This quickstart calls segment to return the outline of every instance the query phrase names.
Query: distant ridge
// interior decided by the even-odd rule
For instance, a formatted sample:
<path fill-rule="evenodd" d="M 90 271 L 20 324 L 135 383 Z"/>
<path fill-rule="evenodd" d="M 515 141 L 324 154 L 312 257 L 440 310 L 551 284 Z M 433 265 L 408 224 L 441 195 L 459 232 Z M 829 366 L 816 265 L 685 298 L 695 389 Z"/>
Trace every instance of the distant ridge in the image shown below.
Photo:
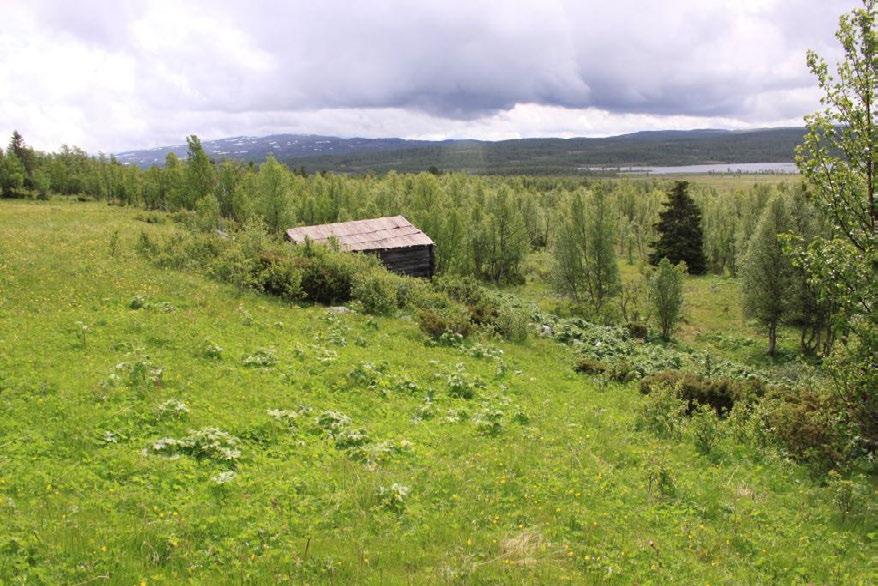
<path fill-rule="evenodd" d="M 800 143 L 805 132 L 804 128 L 772 128 L 738 131 L 716 129 L 645 131 L 604 138 L 537 138 L 488 141 L 467 139 L 435 141 L 388 138 L 372 139 L 290 134 L 280 134 L 261 137 L 235 137 L 202 142 L 206 151 L 211 158 L 259 162 L 271 154 L 295 169 L 301 167 L 308 171 L 333 171 L 347 173 L 383 172 L 394 170 L 404 172 L 421 171 L 434 167 L 446 171 L 497 174 L 562 174 L 579 173 L 590 167 L 665 166 L 728 163 L 779 163 L 792 161 L 795 146 Z M 173 152 L 183 158 L 186 154 L 186 145 L 178 145 L 117 153 L 116 158 L 123 163 L 141 166 L 162 165 L 168 153 Z"/>

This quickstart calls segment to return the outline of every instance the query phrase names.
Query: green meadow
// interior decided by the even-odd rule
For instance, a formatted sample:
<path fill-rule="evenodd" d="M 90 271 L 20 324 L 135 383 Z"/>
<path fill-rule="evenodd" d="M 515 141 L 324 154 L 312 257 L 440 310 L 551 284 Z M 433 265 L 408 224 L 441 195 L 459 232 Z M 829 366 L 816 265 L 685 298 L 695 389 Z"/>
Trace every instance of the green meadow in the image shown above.
<path fill-rule="evenodd" d="M 518 344 L 478 334 L 455 348 L 430 343 L 410 314 L 379 317 L 288 303 L 212 281 L 193 273 L 158 268 L 134 252 L 141 231 L 156 236 L 179 230 L 172 222 L 144 223 L 135 209 L 55 198 L 45 202 L 0 200 L 0 584 L 356 583 L 371 584 L 671 583 L 690 584 L 869 584 L 878 581 L 874 483 L 856 512 L 839 506 L 839 488 L 773 449 L 739 441 L 729 421 L 720 421 L 711 453 L 697 449 L 698 429 L 690 423 L 666 440 L 635 424 L 647 401 L 636 385 L 574 373 L 572 349 L 537 334 Z M 730 345 L 729 357 L 760 353 L 708 335 L 731 325 L 739 339 L 755 336 L 740 319 L 737 301 L 689 306 L 704 331 L 683 330 L 680 343 Z M 732 280 L 710 277 L 687 280 L 688 293 L 720 288 L 723 298 L 736 295 Z"/>

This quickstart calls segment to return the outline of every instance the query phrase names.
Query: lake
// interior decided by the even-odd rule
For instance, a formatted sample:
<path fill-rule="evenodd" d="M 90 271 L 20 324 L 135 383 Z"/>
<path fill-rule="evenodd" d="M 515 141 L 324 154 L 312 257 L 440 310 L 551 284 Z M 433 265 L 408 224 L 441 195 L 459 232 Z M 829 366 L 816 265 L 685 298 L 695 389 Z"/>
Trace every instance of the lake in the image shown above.
<path fill-rule="evenodd" d="M 604 167 L 592 166 L 579 168 L 580 170 L 614 172 L 626 175 L 660 175 L 685 174 L 797 174 L 798 170 L 795 163 L 772 163 L 729 163 L 676 166 L 658 166 Z"/>

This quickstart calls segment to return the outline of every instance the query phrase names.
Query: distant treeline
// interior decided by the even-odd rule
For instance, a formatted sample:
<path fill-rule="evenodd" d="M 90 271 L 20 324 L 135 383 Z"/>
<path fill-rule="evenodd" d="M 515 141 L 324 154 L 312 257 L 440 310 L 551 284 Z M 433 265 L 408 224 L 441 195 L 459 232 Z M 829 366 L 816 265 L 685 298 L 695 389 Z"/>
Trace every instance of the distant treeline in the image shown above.
<path fill-rule="evenodd" d="M 497 141 L 465 140 L 426 141 L 394 139 L 349 139 L 327 136 L 275 135 L 264 137 L 243 137 L 206 141 L 202 144 L 209 157 L 219 160 L 227 158 L 257 163 L 272 155 L 292 168 L 301 168 L 309 172 L 330 171 L 350 174 L 427 171 L 432 168 L 448 172 L 465 172 L 475 174 L 526 174 L 530 175 L 597 174 L 592 169 L 638 166 L 674 166 L 698 164 L 723 164 L 791 162 L 794 149 L 802 140 L 804 128 L 776 128 L 748 131 L 704 130 L 643 132 L 604 138 L 534 138 Z M 146 168 L 160 163 L 170 151 L 184 157 L 187 148 L 183 145 L 120 153 L 119 160 Z"/>
<path fill-rule="evenodd" d="M 457 171 L 475 174 L 512 174 L 549 175 L 583 173 L 588 167 L 667 166 L 720 163 L 792 162 L 794 149 L 803 140 L 804 128 L 779 128 L 745 132 L 713 131 L 675 131 L 645 132 L 605 138 L 541 139 L 519 139 L 493 142 L 483 141 L 447 141 L 433 145 L 398 150 L 366 151 L 349 154 L 283 158 L 290 166 L 311 171 L 329 170 L 348 173 L 385 172 L 392 170 L 411 172 L 423 171 L 433 167 L 447 171 Z"/>
<path fill-rule="evenodd" d="M 169 154 L 163 167 L 145 169 L 121 164 L 111 157 L 90 157 L 82 149 L 63 147 L 56 153 L 41 153 L 28 148 L 17 133 L 0 161 L 0 185 L 5 196 L 28 195 L 45 198 L 50 193 L 81 196 L 153 210 L 197 210 L 204 215 L 214 215 L 217 224 L 262 221 L 271 232 L 279 234 L 288 227 L 389 215 L 403 214 L 437 242 L 437 271 L 471 275 L 493 282 L 517 282 L 523 278 L 525 257 L 532 251 L 553 250 L 558 230 L 575 194 L 605 193 L 612 236 L 618 253 L 632 264 L 646 259 L 657 236 L 655 225 L 670 182 L 659 179 L 605 180 L 571 177 L 493 177 L 433 173 L 350 176 L 329 173 L 307 174 L 292 170 L 271 157 L 261 164 L 209 160 L 197 136 L 188 137 L 188 159 Z M 793 189 L 787 185 L 742 184 L 740 188 L 721 193 L 709 187 L 693 186 L 693 196 L 701 209 L 707 267 L 711 272 L 736 274 L 741 253 L 773 191 Z"/>

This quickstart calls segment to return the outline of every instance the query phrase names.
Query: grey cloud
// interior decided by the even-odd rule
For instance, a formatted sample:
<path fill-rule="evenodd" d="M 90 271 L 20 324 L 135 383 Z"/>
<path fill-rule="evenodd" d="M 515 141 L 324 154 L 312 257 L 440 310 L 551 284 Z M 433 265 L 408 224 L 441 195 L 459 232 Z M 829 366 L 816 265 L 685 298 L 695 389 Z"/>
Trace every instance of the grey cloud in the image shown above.
<path fill-rule="evenodd" d="M 210 67 L 195 66 L 190 74 L 205 95 L 203 106 L 233 111 L 311 108 L 413 108 L 444 117 L 470 119 L 528 102 L 576 108 L 597 107 L 616 112 L 706 115 L 746 115 L 747 99 L 760 92 L 799 88 L 812 83 L 804 68 L 805 47 L 826 48 L 837 14 L 853 5 L 850 1 L 790 0 L 765 9 L 731 10 L 735 3 L 702 1 L 647 3 L 623 0 L 615 2 L 435 3 L 365 3 L 327 2 L 241 11 L 233 6 L 219 11 L 238 24 L 254 45 L 274 58 L 274 67 L 255 76 L 246 67 L 213 61 Z M 186 63 L 190 56 L 177 51 L 163 57 Z M 793 72 L 783 67 L 791 55 L 798 63 Z"/>
<path fill-rule="evenodd" d="M 442 134 L 443 119 L 449 128 L 476 128 L 479 121 L 490 124 L 522 103 L 577 110 L 596 109 L 618 116 L 639 115 L 715 118 L 742 124 L 770 123 L 797 118 L 814 107 L 813 82 L 803 63 L 808 46 L 830 54 L 835 50 L 832 36 L 838 15 L 856 5 L 856 0 L 672 0 L 657 2 L 637 0 L 404 1 L 186 2 L 126 2 L 37 0 L 13 6 L 12 30 L 0 31 L 0 48 L 13 47 L 15 61 L 33 59 L 35 72 L 16 66 L 0 72 L 0 82 L 18 90 L 0 90 L 0 130 L 22 124 L 2 113 L 47 112 L 40 130 L 67 123 L 75 139 L 111 122 L 133 142 L 158 140 L 170 132 L 202 132 L 202 127 L 249 129 L 247 120 L 280 118 L 298 129 L 297 114 L 313 123 L 315 111 L 363 112 L 360 118 L 377 128 L 404 129 L 407 121 L 417 120 L 419 134 Z M 68 91 L 45 80 L 70 74 L 68 62 L 58 72 L 41 54 L 49 50 L 81 52 L 85 60 L 76 75 L 88 81 Z M 349 125 L 357 115 L 332 117 Z M 356 134 L 358 129 L 345 127 L 335 134 Z M 397 118 L 376 122 L 377 115 Z M 188 119 L 204 126 L 186 127 Z M 545 128 L 555 131 L 556 125 L 545 121 Z"/>

